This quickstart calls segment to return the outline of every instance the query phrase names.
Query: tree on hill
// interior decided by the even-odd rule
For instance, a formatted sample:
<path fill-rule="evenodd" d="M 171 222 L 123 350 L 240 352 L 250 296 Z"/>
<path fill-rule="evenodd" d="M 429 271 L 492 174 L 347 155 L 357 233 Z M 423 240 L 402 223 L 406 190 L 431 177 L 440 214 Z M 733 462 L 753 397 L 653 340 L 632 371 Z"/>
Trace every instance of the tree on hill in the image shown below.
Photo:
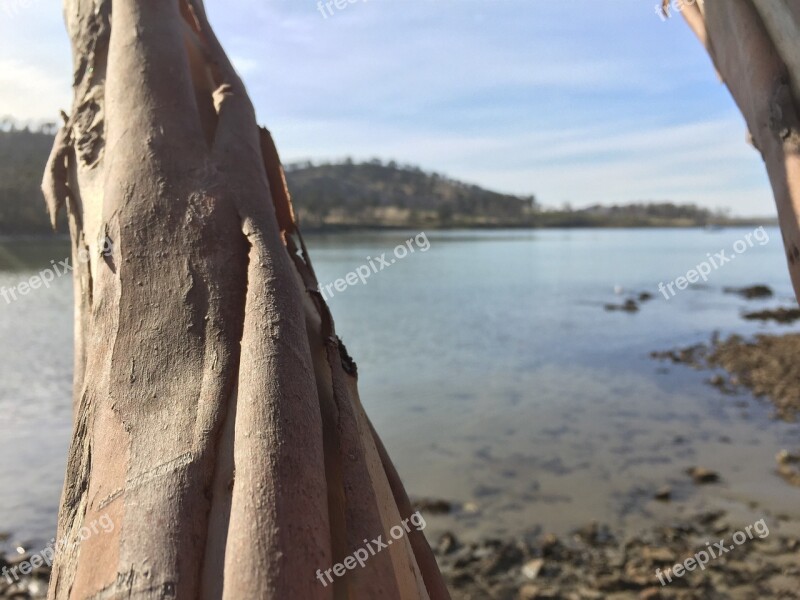
<path fill-rule="evenodd" d="M 362 163 L 346 162 L 311 165 L 307 163 L 291 165 L 287 170 L 288 181 L 299 198 L 305 199 L 298 206 L 301 219 L 320 225 L 335 207 L 338 211 L 340 221 L 351 224 L 380 225 L 384 222 L 384 210 L 397 208 L 406 212 L 406 225 L 415 225 L 408 216 L 414 211 L 418 214 L 427 214 L 439 220 L 433 220 L 433 225 L 446 225 L 449 220 L 457 219 L 463 225 L 497 222 L 510 226 L 526 224 L 526 219 L 536 208 L 534 196 L 522 197 L 492 192 L 474 185 L 461 183 L 435 173 L 427 173 L 415 166 L 402 166 L 394 161 L 384 163 L 378 158 Z"/>

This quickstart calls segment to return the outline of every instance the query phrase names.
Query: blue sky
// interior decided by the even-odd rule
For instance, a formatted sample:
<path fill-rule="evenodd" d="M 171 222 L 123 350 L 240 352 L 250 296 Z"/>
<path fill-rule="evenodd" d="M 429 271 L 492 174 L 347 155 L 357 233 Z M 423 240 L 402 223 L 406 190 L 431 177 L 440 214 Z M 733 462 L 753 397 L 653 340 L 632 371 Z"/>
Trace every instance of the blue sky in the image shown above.
<path fill-rule="evenodd" d="M 664 22 L 655 14 L 655 0 L 359 0 L 323 17 L 316 0 L 205 0 L 212 23 L 247 84 L 261 122 L 272 130 L 285 161 L 376 157 L 414 164 L 499 191 L 536 195 L 544 205 L 558 206 L 566 202 L 576 206 L 650 200 L 687 201 L 744 215 L 772 215 L 775 211 L 760 155 L 747 144 L 745 124 L 697 40 L 679 17 Z M 0 113 L 27 119 L 55 119 L 58 109 L 70 107 L 70 56 L 58 0 L 0 0 Z"/>

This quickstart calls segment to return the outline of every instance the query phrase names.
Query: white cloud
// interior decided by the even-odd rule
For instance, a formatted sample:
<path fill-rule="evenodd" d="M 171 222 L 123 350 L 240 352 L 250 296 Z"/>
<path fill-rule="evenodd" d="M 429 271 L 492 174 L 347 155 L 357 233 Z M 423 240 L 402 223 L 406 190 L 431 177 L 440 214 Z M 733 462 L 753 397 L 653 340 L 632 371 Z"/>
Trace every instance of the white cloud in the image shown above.
<path fill-rule="evenodd" d="M 375 0 L 354 4 L 326 20 L 317 11 L 316 0 L 207 0 L 210 18 L 248 86 L 261 119 L 271 127 L 285 158 L 384 157 L 412 163 L 502 191 L 535 194 L 552 205 L 568 200 L 576 205 L 653 198 L 731 207 L 740 212 L 761 213 L 772 211 L 769 189 L 759 155 L 744 144 L 744 127 L 724 89 L 718 84 L 702 49 L 679 18 L 662 23 L 648 5 L 630 1 L 601 9 L 594 0 L 552 3 L 521 0 Z M 24 118 L 55 118 L 58 108 L 69 108 L 70 58 L 59 7 L 51 0 L 34 0 L 13 19 L 0 19 L 0 112 Z"/>
<path fill-rule="evenodd" d="M 12 58 L 0 58 L 0 105 L 3 115 L 11 115 L 21 120 L 57 120 L 59 109 L 69 110 L 71 101 L 69 72 L 53 73 L 43 65 Z"/>
<path fill-rule="evenodd" d="M 599 123 L 589 128 L 571 129 L 547 129 L 498 134 L 439 133 L 432 135 L 416 130 L 377 124 L 367 131 L 348 120 L 282 120 L 271 125 L 286 160 L 316 157 L 335 159 L 351 156 L 357 159 L 388 157 L 415 164 L 501 191 L 526 195 L 534 192 L 545 204 L 556 205 L 568 201 L 577 206 L 599 203 L 619 203 L 649 199 L 696 203 L 717 208 L 728 207 L 741 214 L 770 214 L 774 211 L 764 168 L 759 154 L 744 142 L 744 127 L 738 114 L 730 113 L 727 118 L 671 126 L 627 127 Z"/>

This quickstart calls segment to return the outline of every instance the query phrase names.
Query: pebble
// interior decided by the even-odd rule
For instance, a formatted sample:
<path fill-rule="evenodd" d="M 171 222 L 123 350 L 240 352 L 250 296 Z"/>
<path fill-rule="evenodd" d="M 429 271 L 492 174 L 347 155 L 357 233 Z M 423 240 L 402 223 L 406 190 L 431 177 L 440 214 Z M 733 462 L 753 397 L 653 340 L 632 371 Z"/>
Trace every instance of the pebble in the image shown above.
<path fill-rule="evenodd" d="M 764 552 L 759 544 L 744 544 L 737 548 L 736 558 L 716 561 L 704 571 L 692 571 L 666 588 L 661 588 L 655 576 L 656 568 L 664 569 L 694 554 L 698 550 L 697 540 L 713 539 L 723 522 L 731 517 L 723 511 L 708 511 L 687 517 L 673 526 L 654 526 L 618 543 L 609 535 L 609 541 L 598 543 L 598 535 L 609 528 L 592 522 L 565 539 L 549 533 L 535 540 L 530 538 L 502 540 L 493 539 L 464 545 L 459 551 L 443 555 L 437 551 L 437 558 L 454 600 L 474 600 L 488 598 L 500 600 L 545 600 L 551 598 L 570 600 L 599 600 L 603 598 L 653 600 L 665 599 L 696 600 L 711 598 L 800 598 L 800 593 L 787 594 L 785 585 L 790 575 L 797 581 L 797 576 L 786 570 L 786 563 L 794 564 L 800 544 L 795 538 L 781 539 L 773 554 Z M 742 530 L 748 523 L 730 523 L 730 530 Z"/>
<path fill-rule="evenodd" d="M 669 501 L 672 495 L 672 489 L 668 486 L 664 486 L 660 488 L 655 492 L 654 499 L 664 502 Z"/>
<path fill-rule="evenodd" d="M 695 466 L 686 470 L 687 474 L 691 476 L 695 484 L 706 484 L 718 482 L 720 478 L 719 474 L 709 469 L 703 467 Z"/>

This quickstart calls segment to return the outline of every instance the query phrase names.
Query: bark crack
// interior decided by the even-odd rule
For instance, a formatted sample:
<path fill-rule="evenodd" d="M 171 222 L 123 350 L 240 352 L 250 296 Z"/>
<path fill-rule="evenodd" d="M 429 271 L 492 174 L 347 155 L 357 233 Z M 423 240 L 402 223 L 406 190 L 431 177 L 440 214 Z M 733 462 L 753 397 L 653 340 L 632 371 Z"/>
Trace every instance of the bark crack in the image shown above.
<path fill-rule="evenodd" d="M 776 83 L 771 97 L 769 127 L 784 143 L 785 147 L 795 153 L 800 151 L 800 120 L 790 84 L 788 75 L 783 75 Z"/>

